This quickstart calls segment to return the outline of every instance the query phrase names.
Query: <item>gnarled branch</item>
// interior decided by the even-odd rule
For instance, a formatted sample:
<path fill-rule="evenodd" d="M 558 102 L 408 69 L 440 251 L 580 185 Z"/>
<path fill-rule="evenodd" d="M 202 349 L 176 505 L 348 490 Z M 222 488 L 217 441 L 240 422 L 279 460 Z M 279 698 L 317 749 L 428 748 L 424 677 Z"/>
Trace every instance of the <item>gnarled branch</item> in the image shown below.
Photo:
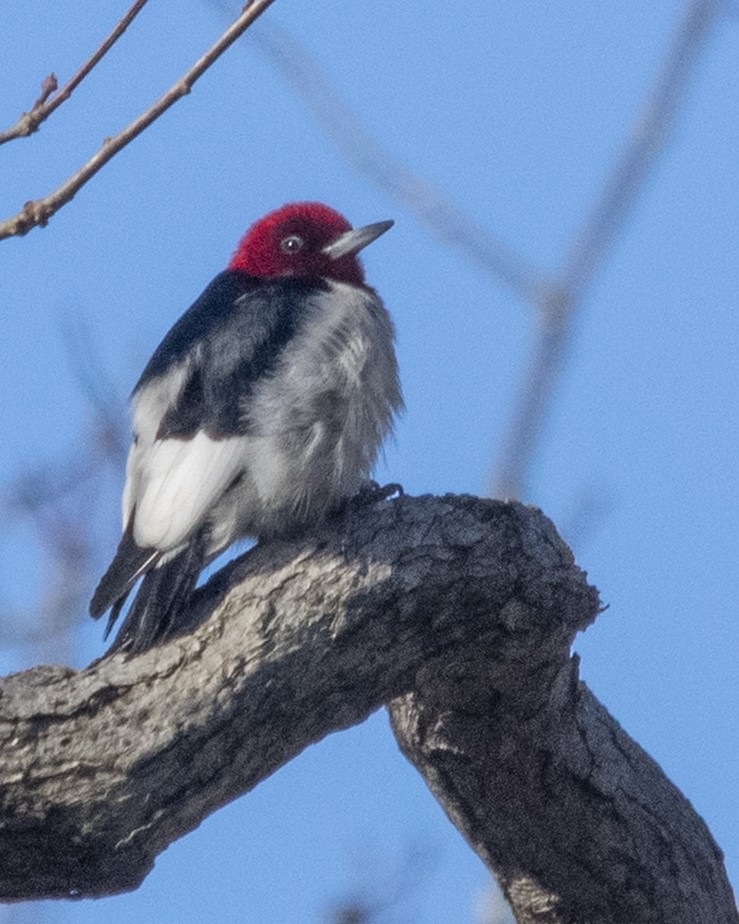
<path fill-rule="evenodd" d="M 45 666 L 8 678 L 0 688 L 0 895 L 6 899 L 109 894 L 138 886 L 166 845 L 193 828 L 209 813 L 250 788 L 325 734 L 358 722 L 383 703 L 389 703 L 402 748 L 421 769 L 450 815 L 501 880 L 522 922 L 627 921 L 623 915 L 584 917 L 581 909 L 599 910 L 614 896 L 610 886 L 621 877 L 624 894 L 635 910 L 673 890 L 688 905 L 670 921 L 731 921 L 730 894 L 716 846 L 686 801 L 578 683 L 569 648 L 574 634 L 595 619 L 599 599 L 550 523 L 538 510 L 511 503 L 449 497 L 409 499 L 348 512 L 303 539 L 260 545 L 214 577 L 194 601 L 193 632 L 134 659 L 116 655 L 79 672 Z M 629 918 L 630 924 L 662 920 L 651 910 Z M 581 819 L 579 839 L 572 820 Z"/>

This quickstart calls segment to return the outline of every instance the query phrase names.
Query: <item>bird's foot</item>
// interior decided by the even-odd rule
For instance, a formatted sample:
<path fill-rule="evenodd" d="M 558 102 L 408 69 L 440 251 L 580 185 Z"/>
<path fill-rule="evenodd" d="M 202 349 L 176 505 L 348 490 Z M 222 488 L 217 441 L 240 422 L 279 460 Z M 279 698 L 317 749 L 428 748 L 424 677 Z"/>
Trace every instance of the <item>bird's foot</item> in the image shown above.
<path fill-rule="evenodd" d="M 401 485 L 397 483 L 392 483 L 382 486 L 373 480 L 365 483 L 360 489 L 357 494 L 350 498 L 347 504 L 347 509 L 354 510 L 390 499 L 394 496 L 401 497 L 405 494 Z"/>

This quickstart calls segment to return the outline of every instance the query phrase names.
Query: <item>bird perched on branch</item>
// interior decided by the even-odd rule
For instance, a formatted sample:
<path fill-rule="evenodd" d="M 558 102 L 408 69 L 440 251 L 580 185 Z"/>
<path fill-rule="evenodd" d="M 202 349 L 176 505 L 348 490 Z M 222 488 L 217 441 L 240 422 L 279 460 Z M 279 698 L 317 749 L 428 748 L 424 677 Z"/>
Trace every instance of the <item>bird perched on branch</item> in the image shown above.
<path fill-rule="evenodd" d="M 143 579 L 112 648 L 140 652 L 176 634 L 202 568 L 238 537 L 268 538 L 297 532 L 331 514 L 365 485 L 381 444 L 402 404 L 393 343 L 393 325 L 377 293 L 366 285 L 358 253 L 393 225 L 386 221 L 354 229 L 339 213 L 319 203 L 293 203 L 257 220 L 241 240 L 226 270 L 218 275 L 163 339 L 132 392 L 133 431 L 122 501 L 123 535 L 114 558 L 95 591 L 89 610 L 96 619 L 110 608 L 107 636 L 136 582 Z"/>

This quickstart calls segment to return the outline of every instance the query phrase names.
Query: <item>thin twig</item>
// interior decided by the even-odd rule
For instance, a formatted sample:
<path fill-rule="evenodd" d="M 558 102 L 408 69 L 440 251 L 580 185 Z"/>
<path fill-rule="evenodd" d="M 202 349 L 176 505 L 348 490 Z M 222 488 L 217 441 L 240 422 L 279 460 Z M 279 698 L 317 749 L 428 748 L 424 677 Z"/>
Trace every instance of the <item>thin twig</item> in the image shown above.
<path fill-rule="evenodd" d="M 157 119 L 178 100 L 189 93 L 196 82 L 210 67 L 275 0 L 254 0 L 245 6 L 240 15 L 218 40 L 167 92 L 117 135 L 105 140 L 100 150 L 85 164 L 54 191 L 43 198 L 27 202 L 19 213 L 0 223 L 0 239 L 24 235 L 34 227 L 46 225 L 49 219 L 79 191 L 106 163 Z"/>
<path fill-rule="evenodd" d="M 57 80 L 54 74 L 47 76 L 42 83 L 40 95 L 29 112 L 23 113 L 12 127 L 0 134 L 0 145 L 19 137 L 26 137 L 36 132 L 44 121 L 63 103 L 123 34 L 148 0 L 136 0 L 128 11 L 100 46 L 57 93 Z"/>
<path fill-rule="evenodd" d="M 515 400 L 492 489 L 493 496 L 516 498 L 524 495 L 528 474 L 566 357 L 572 337 L 574 319 L 583 302 L 587 288 L 604 262 L 615 237 L 622 229 L 635 200 L 659 154 L 663 151 L 686 87 L 710 28 L 724 8 L 721 0 L 688 0 L 679 25 L 653 87 L 636 122 L 629 140 L 592 212 L 576 235 L 558 279 L 542 294 L 536 339 Z"/>

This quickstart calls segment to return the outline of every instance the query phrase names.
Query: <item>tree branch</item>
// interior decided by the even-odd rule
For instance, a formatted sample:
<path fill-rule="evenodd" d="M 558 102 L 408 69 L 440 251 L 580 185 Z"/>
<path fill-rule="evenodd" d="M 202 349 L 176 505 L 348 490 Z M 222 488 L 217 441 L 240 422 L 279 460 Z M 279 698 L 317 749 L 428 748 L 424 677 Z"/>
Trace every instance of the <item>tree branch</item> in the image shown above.
<path fill-rule="evenodd" d="M 578 659 L 553 658 L 548 641 L 540 649 L 512 636 L 494 652 L 471 651 L 467 658 L 418 672 L 415 691 L 391 704 L 391 721 L 402 752 L 418 769 L 456 827 L 494 873 L 519 924 L 736 924 L 738 919 L 720 851 L 701 818 L 650 757 L 619 726 L 578 677 Z"/>
<path fill-rule="evenodd" d="M 210 67 L 275 0 L 252 0 L 244 8 L 241 14 L 219 39 L 167 92 L 117 135 L 106 139 L 98 152 L 85 164 L 54 191 L 41 199 L 26 202 L 20 212 L 0 223 L 0 240 L 10 237 L 24 235 L 34 227 L 46 225 L 51 217 L 64 205 L 113 157 L 181 98 L 189 93 L 196 82 Z"/>
<path fill-rule="evenodd" d="M 37 131 L 42 123 L 64 102 L 68 99 L 76 88 L 120 38 L 148 0 L 136 0 L 127 12 L 99 47 L 57 93 L 57 79 L 52 73 L 43 80 L 40 95 L 29 112 L 23 112 L 14 125 L 0 133 L 0 145 L 16 138 L 29 136 Z"/>
<path fill-rule="evenodd" d="M 555 390 L 564 368 L 574 329 L 574 320 L 584 301 L 587 289 L 606 258 L 654 164 L 664 149 L 689 80 L 711 28 L 724 8 L 723 0 L 686 0 L 683 13 L 661 69 L 634 125 L 631 135 L 606 182 L 592 210 L 577 233 L 559 275 L 538 292 L 538 321 L 534 344 L 519 386 L 491 487 L 493 496 L 520 497 L 524 494 L 527 477 Z"/>
<path fill-rule="evenodd" d="M 574 907 L 573 889 L 592 888 L 593 907 L 621 870 L 632 892 L 652 887 L 656 870 L 665 889 L 717 910 L 710 922 L 731 921 L 720 854 L 691 807 L 578 684 L 569 649 L 574 634 L 595 619 L 599 599 L 548 520 L 534 508 L 464 497 L 405 499 L 348 512 L 302 540 L 261 545 L 219 573 L 202 589 L 192 609 L 193 624 L 213 613 L 188 635 L 134 659 L 117 655 L 80 671 L 43 666 L 6 679 L 0 690 L 0 896 L 10 899 L 109 894 L 136 887 L 151 869 L 156 855 L 218 807 L 248 790 L 315 740 L 358 721 L 392 699 L 393 722 L 405 750 L 422 769 L 457 824 L 500 877 L 519 910 L 540 906 L 544 889 L 558 912 Z M 485 836 L 497 817 L 504 819 L 505 858 Z M 656 855 L 643 849 L 645 822 L 654 834 L 663 833 Z M 556 825 L 535 826 L 543 811 L 552 820 L 570 819 L 563 844 Z M 605 919 L 548 915 L 536 922 L 601 922 Z M 638 782 L 635 819 L 621 806 Z M 613 830 L 621 833 L 616 869 L 601 868 L 613 860 Z M 581 840 L 569 842 L 574 818 L 582 818 Z M 691 850 L 692 866 L 665 862 Z M 663 919 L 636 915 L 629 924 Z M 676 913 L 671 924 L 689 920 Z"/>

